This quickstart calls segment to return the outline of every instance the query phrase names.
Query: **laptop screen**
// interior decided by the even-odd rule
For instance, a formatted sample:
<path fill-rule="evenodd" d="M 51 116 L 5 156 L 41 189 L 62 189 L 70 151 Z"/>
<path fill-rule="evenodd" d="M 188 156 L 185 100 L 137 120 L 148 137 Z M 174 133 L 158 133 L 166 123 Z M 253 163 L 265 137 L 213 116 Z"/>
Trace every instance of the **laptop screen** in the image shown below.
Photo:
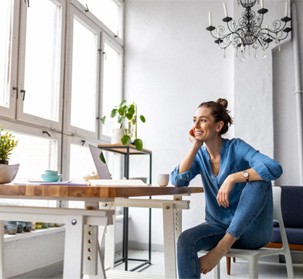
<path fill-rule="evenodd" d="M 112 179 L 112 178 L 105 160 L 104 154 L 103 154 L 101 149 L 95 146 L 91 145 L 89 145 L 90 151 L 94 161 L 96 169 L 100 179 Z"/>

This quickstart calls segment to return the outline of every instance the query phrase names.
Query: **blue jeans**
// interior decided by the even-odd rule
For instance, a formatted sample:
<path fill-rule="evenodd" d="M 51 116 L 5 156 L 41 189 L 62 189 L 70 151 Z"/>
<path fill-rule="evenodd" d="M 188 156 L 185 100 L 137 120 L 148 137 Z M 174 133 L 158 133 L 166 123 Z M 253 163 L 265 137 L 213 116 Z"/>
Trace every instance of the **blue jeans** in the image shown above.
<path fill-rule="evenodd" d="M 270 240 L 272 232 L 273 222 L 272 212 L 273 208 L 272 197 L 272 190 L 271 186 L 268 182 L 260 181 L 254 181 L 246 184 L 241 194 L 240 199 L 231 223 L 228 227 L 224 225 L 210 223 L 206 222 L 182 232 L 178 240 L 177 249 L 178 270 L 179 278 L 200 278 L 200 264 L 197 253 L 201 250 L 210 250 L 216 246 L 218 242 L 222 239 L 227 232 L 238 239 L 233 246 L 234 248 L 257 249 L 265 245 Z"/>

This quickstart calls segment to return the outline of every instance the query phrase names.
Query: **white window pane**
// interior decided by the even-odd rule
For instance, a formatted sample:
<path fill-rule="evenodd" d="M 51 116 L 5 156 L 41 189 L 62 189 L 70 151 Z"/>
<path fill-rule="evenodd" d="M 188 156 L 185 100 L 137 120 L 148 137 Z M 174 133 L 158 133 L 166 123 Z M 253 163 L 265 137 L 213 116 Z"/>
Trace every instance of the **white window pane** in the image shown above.
<path fill-rule="evenodd" d="M 15 137 L 15 139 L 19 141 L 18 146 L 14 149 L 12 154 L 10 158 L 10 164 L 20 164 L 19 170 L 16 177 L 13 182 L 20 182 L 24 183 L 30 180 L 41 180 L 40 176 L 46 169 L 50 169 L 57 170 L 58 160 L 58 141 L 53 139 L 49 139 L 43 138 L 36 136 L 28 135 L 12 131 L 12 132 Z M 17 200 L 12 200 L 12 204 L 26 204 L 36 206 L 56 206 L 56 201 L 38 200 L 25 200 L 19 199 Z M 8 201 L 0 200 L 1 203 Z"/>
<path fill-rule="evenodd" d="M 26 94 L 24 104 L 24 112 L 32 115 L 58 122 L 59 112 L 60 78 L 61 33 L 61 29 L 62 7 L 49 0 L 30 0 L 30 6 L 27 10 L 26 43 L 25 50 L 25 81 L 24 87 Z"/>
<path fill-rule="evenodd" d="M 109 117 L 111 111 L 115 106 L 119 105 L 122 99 L 121 84 L 121 72 L 122 74 L 121 65 L 121 54 L 114 49 L 109 44 L 105 43 L 104 46 L 105 55 L 104 58 L 103 85 L 103 115 L 106 115 L 105 125 L 102 126 L 103 129 L 102 132 L 103 135 L 112 136 L 112 129 L 117 126 L 117 120 Z"/>
<path fill-rule="evenodd" d="M 83 178 L 85 176 L 92 173 L 92 172 L 96 172 L 96 170 L 90 151 L 88 147 L 75 144 L 71 144 L 70 147 L 70 167 L 69 171 L 70 175 L 70 180 L 78 182 L 85 182 Z"/>
<path fill-rule="evenodd" d="M 101 21 L 115 34 L 119 35 L 120 38 L 122 34 L 119 25 L 119 23 L 123 20 L 119 18 L 122 13 L 120 13 L 120 11 L 121 7 L 115 1 L 111 0 L 104 0 L 100 1 L 92 0 L 79 0 L 84 6 L 88 6 L 90 12 L 94 14 Z"/>
<path fill-rule="evenodd" d="M 0 34 L 0 62 L 1 60 L 0 67 L 0 106 L 9 107 L 10 92 L 11 84 L 10 86 L 11 78 L 11 66 L 12 52 L 11 54 L 12 48 L 12 36 L 13 36 L 12 32 L 13 10 L 13 1 L 9 0 L 2 0 L 0 3 L 0 27 L 1 25 Z"/>
<path fill-rule="evenodd" d="M 11 156 L 10 164 L 14 164 L 19 163 L 20 167 L 17 175 L 15 180 L 20 181 L 37 180 L 41 180 L 40 176 L 46 169 L 50 169 L 57 170 L 58 160 L 58 141 L 54 139 L 50 139 L 29 135 L 27 135 L 15 132 L 12 132 L 15 137 L 19 142 L 17 147 L 14 150 Z"/>
<path fill-rule="evenodd" d="M 94 32 L 90 30 L 85 26 L 76 18 L 74 19 L 73 40 L 72 74 L 71 103 L 71 126 L 78 127 L 90 131 L 95 132 L 96 128 L 96 116 L 97 114 L 96 110 L 97 90 L 97 74 L 98 48 L 97 41 L 98 35 Z"/>

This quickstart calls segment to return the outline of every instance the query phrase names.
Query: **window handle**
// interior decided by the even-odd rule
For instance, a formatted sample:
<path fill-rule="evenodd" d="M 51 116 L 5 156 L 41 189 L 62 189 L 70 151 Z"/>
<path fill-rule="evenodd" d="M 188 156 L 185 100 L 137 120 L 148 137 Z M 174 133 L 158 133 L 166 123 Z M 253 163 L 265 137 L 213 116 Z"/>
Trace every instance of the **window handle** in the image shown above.
<path fill-rule="evenodd" d="M 12 90 L 16 91 L 16 97 L 18 100 L 18 87 L 12 87 Z"/>
<path fill-rule="evenodd" d="M 42 133 L 48 135 L 46 136 L 51 137 L 50 133 L 47 131 L 43 130 Z"/>
<path fill-rule="evenodd" d="M 24 90 L 20 90 L 20 93 L 24 94 L 23 95 L 22 101 L 23 100 L 24 102 L 25 98 L 25 95 L 26 91 Z"/>

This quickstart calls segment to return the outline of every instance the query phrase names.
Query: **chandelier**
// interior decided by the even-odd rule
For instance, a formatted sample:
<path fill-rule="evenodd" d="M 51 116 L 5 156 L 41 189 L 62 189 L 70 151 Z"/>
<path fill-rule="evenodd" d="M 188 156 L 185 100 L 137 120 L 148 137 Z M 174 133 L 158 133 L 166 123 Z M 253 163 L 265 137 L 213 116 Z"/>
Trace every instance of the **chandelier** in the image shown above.
<path fill-rule="evenodd" d="M 276 45 L 287 38 L 289 32 L 292 30 L 291 25 L 291 19 L 288 15 L 289 3 L 287 0 L 285 3 L 285 16 L 279 20 L 275 20 L 272 24 L 274 28 L 270 29 L 268 25 L 262 26 L 264 16 L 268 11 L 268 9 L 264 8 L 264 4 L 263 0 L 258 0 L 258 5 L 260 2 L 260 9 L 256 12 L 251 8 L 256 4 L 257 0 L 238 0 L 238 5 L 240 5 L 245 9 L 242 13 L 242 17 L 236 22 L 233 18 L 228 16 L 226 5 L 224 2 L 223 5 L 224 13 L 225 17 L 221 20 L 226 23 L 227 28 L 221 25 L 216 27 L 212 25 L 212 15 L 209 11 L 209 26 L 206 28 L 215 39 L 215 42 L 220 49 L 224 49 L 224 57 L 226 48 L 231 45 L 236 49 L 236 57 L 238 54 L 239 49 L 243 55 L 248 48 L 250 54 L 250 48 L 254 49 L 256 54 L 258 48 L 261 47 L 264 52 L 273 41 Z"/>

